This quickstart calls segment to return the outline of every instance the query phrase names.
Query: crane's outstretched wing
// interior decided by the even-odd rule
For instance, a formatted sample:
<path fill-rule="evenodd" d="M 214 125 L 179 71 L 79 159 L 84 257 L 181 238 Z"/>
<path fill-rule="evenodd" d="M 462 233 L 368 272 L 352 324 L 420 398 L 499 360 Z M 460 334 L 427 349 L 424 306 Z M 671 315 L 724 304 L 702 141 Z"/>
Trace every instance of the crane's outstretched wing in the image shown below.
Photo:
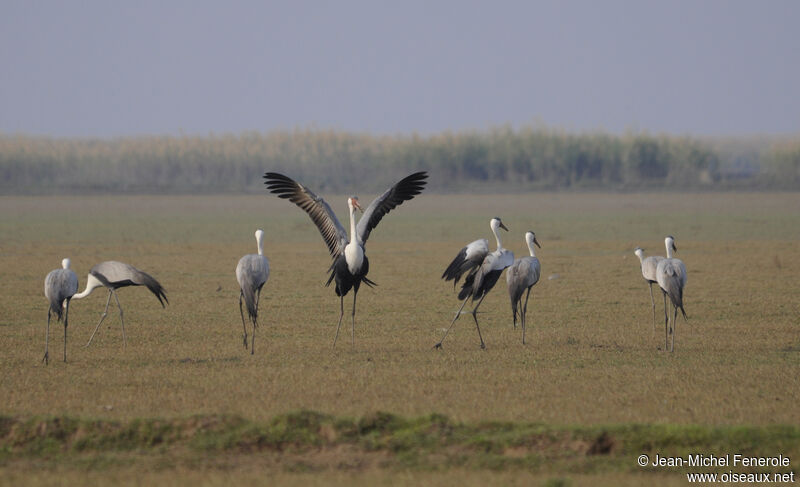
<path fill-rule="evenodd" d="M 457 255 L 442 274 L 442 279 L 448 280 L 454 280 L 454 288 L 464 273 L 470 273 L 479 267 L 489 252 L 488 239 L 480 239 L 472 242 L 460 250 Z"/>
<path fill-rule="evenodd" d="M 428 175 L 427 172 L 422 171 L 410 175 L 400 181 L 380 196 L 375 199 L 364 212 L 364 214 L 359 221 L 357 227 L 357 233 L 363 245 L 366 241 L 370 233 L 387 213 L 405 201 L 410 200 L 424 189 Z"/>
<path fill-rule="evenodd" d="M 288 177 L 278 173 L 268 172 L 263 176 L 268 190 L 281 198 L 288 199 L 302 209 L 308 214 L 319 230 L 328 247 L 331 256 L 335 257 L 341 254 L 348 242 L 347 233 L 328 204 L 306 187 Z"/>

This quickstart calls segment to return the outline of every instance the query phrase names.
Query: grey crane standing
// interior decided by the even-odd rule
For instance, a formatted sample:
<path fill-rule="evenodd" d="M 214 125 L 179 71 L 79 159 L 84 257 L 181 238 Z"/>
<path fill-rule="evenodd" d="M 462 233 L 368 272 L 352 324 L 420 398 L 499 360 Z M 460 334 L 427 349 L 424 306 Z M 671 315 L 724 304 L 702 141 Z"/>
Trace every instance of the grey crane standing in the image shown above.
<path fill-rule="evenodd" d="M 47 322 L 45 351 L 43 361 L 45 364 L 49 364 L 49 329 L 51 314 L 55 314 L 58 321 L 63 321 L 64 327 L 64 338 L 63 361 L 67 362 L 66 355 L 67 333 L 69 304 L 71 299 L 78 290 L 78 279 L 76 275 L 70 268 L 70 258 L 64 258 L 62 261 L 62 269 L 57 269 L 48 273 L 45 279 L 44 286 L 44 293 L 49 302 Z"/>
<path fill-rule="evenodd" d="M 243 327 L 243 339 L 245 350 L 248 346 L 247 339 L 247 331 L 242 306 L 243 298 L 246 305 L 249 317 L 253 327 L 251 343 L 251 354 L 254 354 L 254 341 L 257 327 L 258 307 L 261 289 L 269 278 L 269 260 L 263 254 L 263 241 L 264 231 L 260 229 L 255 231 L 258 253 L 245 255 L 239 261 L 236 267 L 236 277 L 240 287 L 239 304 Z"/>
<path fill-rule="evenodd" d="M 376 284 L 366 277 L 369 269 L 369 262 L 365 253 L 365 243 L 370 233 L 386 214 L 397 206 L 419 194 L 424 188 L 428 176 L 426 172 L 418 172 L 405 177 L 374 200 L 366 210 L 362 209 L 356 196 L 349 197 L 347 201 L 350 220 L 350 237 L 328 204 L 306 187 L 284 175 L 268 171 L 264 176 L 267 189 L 281 198 L 287 199 L 305 211 L 316 225 L 326 243 L 333 260 L 329 270 L 330 274 L 326 286 L 335 281 L 335 290 L 340 299 L 340 314 L 333 346 L 335 347 L 344 313 L 343 302 L 344 296 L 353 288 L 353 307 L 351 317 L 351 344 L 354 344 L 354 322 L 357 293 L 362 282 L 370 287 Z M 354 209 L 362 210 L 363 215 L 356 225 Z"/>
<path fill-rule="evenodd" d="M 648 282 L 649 286 L 651 299 L 653 320 L 653 329 L 655 334 L 656 324 L 656 307 L 652 289 L 652 285 L 657 282 L 657 277 L 656 272 L 659 262 L 665 258 L 661 256 L 656 256 L 644 257 L 644 250 L 637 246 L 634 251 L 635 255 L 639 258 L 640 262 L 642 277 Z"/>
<path fill-rule="evenodd" d="M 467 273 L 464 282 L 458 296 L 463 302 L 441 340 L 434 345 L 434 349 L 441 349 L 443 341 L 460 315 L 467 301 L 472 298 L 473 303 L 477 298 L 478 302 L 471 313 L 475 322 L 481 344 L 481 349 L 486 349 L 480 330 L 477 318 L 477 310 L 485 297 L 494 286 L 505 268 L 513 263 L 514 257 L 512 252 L 502 247 L 502 243 L 498 232 L 498 228 L 508 230 L 499 217 L 495 217 L 490 220 L 490 227 L 496 239 L 497 249 L 492 252 L 488 252 L 488 241 L 484 239 L 474 241 L 462 248 L 441 276 L 445 281 L 454 280 L 454 287 L 463 274 Z"/>
<path fill-rule="evenodd" d="M 109 293 L 105 309 L 86 346 L 90 345 L 97 331 L 107 315 L 111 297 L 113 295 L 118 306 L 122 329 L 123 341 L 125 347 L 126 339 L 124 327 L 123 311 L 117 296 L 116 290 L 123 287 L 144 285 L 156 296 L 164 308 L 168 302 L 165 291 L 157 280 L 148 274 L 128 264 L 116 261 L 106 261 L 95 265 L 90 271 L 87 277 L 87 285 L 83 292 L 73 295 L 74 300 L 86 297 L 96 288 L 103 286 L 107 288 Z"/>
<path fill-rule="evenodd" d="M 670 346 L 669 351 L 674 353 L 674 342 L 676 326 L 677 312 L 679 307 L 686 321 L 687 317 L 683 304 L 683 292 L 687 279 L 686 267 L 682 261 L 672 257 L 672 252 L 678 250 L 674 242 L 674 238 L 670 235 L 665 238 L 665 242 L 667 249 L 667 257 L 658 263 L 656 274 L 657 281 L 664 295 L 665 322 L 665 351 L 667 348 L 667 341 L 670 337 Z M 669 318 L 667 312 L 667 297 L 669 297 L 673 307 L 672 325 L 669 327 Z"/>
<path fill-rule="evenodd" d="M 525 344 L 527 306 L 531 288 L 539 281 L 541 268 L 539 260 L 535 255 L 534 245 L 542 248 L 533 231 L 528 231 L 525 235 L 525 239 L 529 250 L 530 256 L 525 256 L 515 260 L 511 266 L 506 270 L 506 276 L 514 323 L 516 329 L 518 310 L 519 312 L 522 329 L 522 343 Z M 522 304 L 522 293 L 527 290 L 524 306 Z"/>

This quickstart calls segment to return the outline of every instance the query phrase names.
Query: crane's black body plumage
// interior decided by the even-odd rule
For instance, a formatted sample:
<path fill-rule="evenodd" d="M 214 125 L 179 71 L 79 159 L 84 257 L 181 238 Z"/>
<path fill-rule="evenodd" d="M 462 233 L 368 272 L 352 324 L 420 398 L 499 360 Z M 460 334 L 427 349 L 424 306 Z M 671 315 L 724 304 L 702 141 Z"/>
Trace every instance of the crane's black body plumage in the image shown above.
<path fill-rule="evenodd" d="M 332 281 L 335 281 L 335 291 L 337 296 L 344 297 L 352 288 L 356 294 L 362 282 L 369 287 L 378 285 L 366 277 L 369 270 L 369 262 L 367 256 L 364 256 L 362 266 L 356 274 L 351 273 L 348 267 L 344 254 L 342 254 L 335 258 L 329 270 L 330 274 L 326 286 L 330 285 Z"/>
<path fill-rule="evenodd" d="M 480 299 L 488 293 L 495 285 L 499 279 L 503 271 L 502 269 L 498 270 L 493 270 L 484 275 L 480 283 L 475 287 L 475 281 L 477 274 L 478 273 L 474 271 L 467 275 L 458 296 L 459 300 L 465 299 L 471 295 L 473 301 Z"/>

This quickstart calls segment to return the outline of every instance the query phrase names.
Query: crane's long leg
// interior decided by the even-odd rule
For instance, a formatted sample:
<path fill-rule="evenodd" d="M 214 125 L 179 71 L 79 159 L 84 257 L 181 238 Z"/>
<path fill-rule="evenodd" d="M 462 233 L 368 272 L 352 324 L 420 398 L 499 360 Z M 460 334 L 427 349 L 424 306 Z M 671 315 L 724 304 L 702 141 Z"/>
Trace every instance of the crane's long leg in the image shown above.
<path fill-rule="evenodd" d="M 525 303 L 523 308 L 522 321 L 522 328 L 523 332 L 522 343 L 525 344 L 526 326 L 526 322 L 527 308 L 528 300 L 530 295 L 531 287 L 529 287 L 527 291 Z"/>
<path fill-rule="evenodd" d="M 70 299 L 68 298 L 66 301 L 65 307 L 64 326 L 64 335 L 63 356 L 63 360 L 66 364 L 67 360 L 66 355 L 67 339 L 68 317 Z"/>
<path fill-rule="evenodd" d="M 647 281 L 649 282 L 649 286 L 651 299 L 652 306 L 653 324 L 653 334 L 655 337 L 656 329 L 656 307 L 655 303 L 652 288 L 652 284 L 654 283 Z"/>
<path fill-rule="evenodd" d="M 340 316 L 338 322 L 336 333 L 334 340 L 333 346 L 335 349 L 335 347 L 343 317 L 343 303 L 344 295 L 340 296 Z"/>
<path fill-rule="evenodd" d="M 516 331 L 517 325 L 517 309 L 519 309 L 520 301 L 521 300 L 518 300 L 514 303 L 512 303 L 513 326 Z"/>
<path fill-rule="evenodd" d="M 482 338 L 482 337 L 478 323 L 477 316 L 477 310 L 480 305 L 487 294 L 485 292 L 484 294 L 479 301 L 471 313 L 475 322 L 481 343 L 481 349 L 486 349 L 485 344 Z"/>
<path fill-rule="evenodd" d="M 351 346 L 354 346 L 354 320 L 356 309 L 356 304 L 357 290 L 354 290 L 354 295 L 352 312 L 351 317 Z"/>
<path fill-rule="evenodd" d="M 258 309 L 260 301 L 260 293 L 261 289 L 260 287 L 257 291 L 256 296 L 256 302 L 255 304 L 256 314 L 254 322 L 254 327 L 257 327 L 257 323 Z"/>
<path fill-rule="evenodd" d="M 42 360 L 46 365 L 49 363 L 49 354 L 48 350 L 49 342 L 49 327 L 51 316 L 51 312 L 49 306 L 48 307 L 48 315 L 46 333 L 46 343 L 45 352 L 44 356 Z"/>
<path fill-rule="evenodd" d="M 243 326 L 243 344 L 245 349 L 247 349 L 248 345 L 247 334 L 245 320 L 243 313 L 242 303 L 243 299 L 243 292 L 240 288 L 240 296 L 239 300 L 240 312 L 241 317 Z"/>
<path fill-rule="evenodd" d="M 664 351 L 668 351 L 667 350 L 669 331 L 668 323 L 667 304 L 667 293 L 662 291 L 664 299 L 665 324 L 665 344 Z"/>
<path fill-rule="evenodd" d="M 106 317 L 107 316 L 108 308 L 110 303 L 111 295 L 112 291 L 110 289 L 105 309 L 101 316 L 101 318 L 91 336 L 85 347 L 88 347 L 91 343 L 94 337 L 100 326 Z"/>
<path fill-rule="evenodd" d="M 674 306 L 674 313 L 672 322 L 671 335 L 671 343 L 670 352 L 674 352 L 674 343 L 676 331 L 677 314 L 678 310 L 677 306 Z"/>
<path fill-rule="evenodd" d="M 256 320 L 258 319 L 254 317 L 253 322 L 253 331 L 251 339 L 251 355 L 255 354 L 254 353 L 254 344 L 256 332 L 257 324 Z"/>
<path fill-rule="evenodd" d="M 124 325 L 123 312 L 116 292 L 112 290 L 112 292 L 115 298 L 119 310 L 121 322 L 123 341 L 123 346 L 126 347 L 127 341 L 126 343 L 126 338 Z"/>
<path fill-rule="evenodd" d="M 251 355 L 255 354 L 254 353 L 254 342 L 256 333 L 256 329 L 258 325 L 257 322 L 258 310 L 258 306 L 260 299 L 260 287 L 257 292 L 255 307 L 256 309 L 256 315 L 252 318 L 253 326 L 253 331 L 251 341 Z"/>
<path fill-rule="evenodd" d="M 464 299 L 461 306 L 450 324 L 441 340 L 435 344 L 433 348 L 437 349 L 442 347 L 442 343 L 448 334 L 451 328 L 460 315 L 466 303 L 470 299 L 469 295 L 468 297 Z"/>

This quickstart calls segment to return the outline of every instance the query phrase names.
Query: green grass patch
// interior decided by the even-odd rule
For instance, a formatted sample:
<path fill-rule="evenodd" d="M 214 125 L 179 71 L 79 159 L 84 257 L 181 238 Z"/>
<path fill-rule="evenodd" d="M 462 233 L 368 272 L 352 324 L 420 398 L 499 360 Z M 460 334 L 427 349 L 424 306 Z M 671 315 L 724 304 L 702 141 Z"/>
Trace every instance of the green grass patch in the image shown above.
<path fill-rule="evenodd" d="M 108 460 L 108 455 L 159 455 L 170 459 L 169 464 L 190 464 L 208 456 L 274 455 L 276 468 L 293 471 L 305 465 L 313 470 L 342 468 L 338 452 L 345 452 L 349 459 L 380 455 L 380 468 L 433 470 L 443 468 L 468 468 L 480 470 L 520 469 L 539 472 L 570 471 L 585 473 L 641 471 L 634 461 L 638 455 L 684 456 L 697 453 L 720 455 L 738 453 L 749 456 L 771 456 L 782 454 L 795 459 L 800 452 L 800 429 L 796 426 L 725 426 L 628 424 L 584 427 L 505 422 L 457 423 L 440 414 L 409 418 L 385 412 L 371 413 L 355 419 L 302 410 L 276 416 L 267 422 L 250 421 L 239 417 L 197 416 L 181 419 L 137 419 L 129 421 L 112 421 L 63 417 L 1 417 L 0 454 L 1 461 L 72 462 L 74 457 L 80 458 L 79 466 L 88 470 L 116 464 Z"/>

